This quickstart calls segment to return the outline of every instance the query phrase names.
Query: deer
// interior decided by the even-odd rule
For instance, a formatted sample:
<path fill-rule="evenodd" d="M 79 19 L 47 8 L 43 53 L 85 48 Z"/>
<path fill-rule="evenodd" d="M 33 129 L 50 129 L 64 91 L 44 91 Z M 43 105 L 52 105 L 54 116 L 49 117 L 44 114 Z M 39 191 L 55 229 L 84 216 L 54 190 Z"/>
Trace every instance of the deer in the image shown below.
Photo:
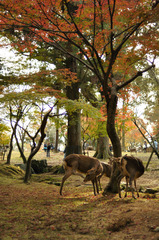
<path fill-rule="evenodd" d="M 134 186 L 137 193 L 137 197 L 139 197 L 139 195 L 136 184 L 136 179 L 143 175 L 144 173 L 144 166 L 141 160 L 138 158 L 131 156 L 129 156 L 125 155 L 125 156 L 117 158 L 112 158 L 112 161 L 116 162 L 119 170 L 121 172 L 118 178 L 118 191 L 120 199 L 121 197 L 120 183 L 123 177 L 127 178 L 126 179 L 126 186 L 125 197 L 127 197 L 128 186 L 128 182 L 129 184 L 131 189 L 132 195 L 133 198 L 136 199 L 134 195 L 134 192 L 132 186 L 132 181 L 134 181 Z"/>
<path fill-rule="evenodd" d="M 92 181 L 94 193 L 94 195 L 99 194 L 98 184 L 97 181 L 97 177 L 102 173 L 103 169 L 102 165 L 98 159 L 80 154 L 69 154 L 63 161 L 63 165 L 65 172 L 65 174 L 63 178 L 62 179 L 60 190 L 60 195 L 62 195 L 62 191 L 64 183 L 72 174 L 77 175 L 83 178 L 85 177 L 81 174 L 86 174 L 87 179 L 86 177 L 83 182 Z"/>
<path fill-rule="evenodd" d="M 95 173 L 92 169 L 88 170 L 87 174 L 86 172 L 86 177 L 84 178 L 84 182 L 90 181 L 94 181 L 96 183 L 96 187 L 98 190 L 99 193 L 98 184 L 100 188 L 101 191 L 102 189 L 101 185 L 100 180 L 103 175 L 105 175 L 105 176 L 110 178 L 111 177 L 111 173 L 112 167 L 109 165 L 103 162 L 101 162 L 102 168 L 103 168 L 101 173 L 97 176 L 96 175 L 96 171 Z"/>
<path fill-rule="evenodd" d="M 135 152 L 137 155 L 137 149 L 136 148 L 132 148 L 128 151 L 133 152 Z"/>

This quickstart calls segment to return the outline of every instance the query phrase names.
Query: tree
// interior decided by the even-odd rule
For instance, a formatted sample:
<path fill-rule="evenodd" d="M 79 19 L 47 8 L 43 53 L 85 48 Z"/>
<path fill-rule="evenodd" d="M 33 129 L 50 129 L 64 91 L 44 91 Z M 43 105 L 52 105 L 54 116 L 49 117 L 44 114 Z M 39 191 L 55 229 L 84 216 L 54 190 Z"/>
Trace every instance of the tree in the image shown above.
<path fill-rule="evenodd" d="M 0 156 L 2 156 L 2 160 L 6 159 L 5 158 L 5 154 L 6 154 L 9 142 L 9 135 L 10 129 L 1 119 L 0 128 L 0 151 L 2 155 Z"/>
<path fill-rule="evenodd" d="M 75 0 L 70 2 L 66 0 L 58 1 L 52 0 L 40 1 L 34 1 L 26 0 L 25 4 L 19 0 L 15 1 L 3 0 L 0 6 L 1 14 L 0 26 L 4 34 L 9 37 L 14 45 L 22 51 L 29 49 L 31 53 L 37 45 L 33 44 L 33 40 L 44 41 L 59 50 L 77 60 L 89 69 L 98 79 L 97 84 L 101 86 L 106 103 L 107 115 L 107 131 L 112 143 L 115 157 L 121 156 L 121 147 L 120 140 L 115 127 L 115 120 L 119 91 L 126 87 L 144 73 L 154 67 L 154 61 L 149 61 L 152 63 L 147 67 L 143 69 L 143 63 L 150 55 L 152 60 L 158 53 L 158 32 L 154 23 L 158 20 L 158 1 L 152 4 L 149 0 L 136 1 L 112 0 L 102 1 L 98 0 L 92 1 L 79 1 Z M 116 192 L 115 176 L 110 180 L 109 189 Z M 77 51 L 73 51 L 62 44 L 68 42 Z M 72 12 L 71 8 L 73 3 L 77 10 Z M 32 40 L 31 44 L 28 38 L 28 33 Z M 136 64 L 139 70 L 136 70 Z"/>
<path fill-rule="evenodd" d="M 1 122 L 0 125 L 0 143 L 1 147 L 3 145 L 5 145 L 9 143 L 9 135 L 10 129 L 5 123 Z"/>
<path fill-rule="evenodd" d="M 23 116 L 23 112 L 24 110 L 22 106 L 22 104 L 18 105 L 17 109 L 16 110 L 16 115 L 14 110 L 13 112 L 13 108 L 15 107 L 12 107 L 13 103 L 14 102 L 10 103 L 9 107 L 10 115 L 9 113 L 10 119 L 10 123 L 12 130 L 11 138 L 10 139 L 9 152 L 7 156 L 7 164 L 10 164 L 11 156 L 13 149 L 13 141 L 14 135 L 17 143 L 18 148 L 22 151 L 19 145 L 19 142 L 17 136 L 17 129 L 19 122 Z M 25 165 L 26 161 L 26 157 L 25 159 L 24 154 L 21 153 L 21 155 L 23 159 L 23 162 Z M 16 101 L 15 101 L 16 103 L 18 102 Z M 14 121 L 13 119 L 14 117 Z"/>

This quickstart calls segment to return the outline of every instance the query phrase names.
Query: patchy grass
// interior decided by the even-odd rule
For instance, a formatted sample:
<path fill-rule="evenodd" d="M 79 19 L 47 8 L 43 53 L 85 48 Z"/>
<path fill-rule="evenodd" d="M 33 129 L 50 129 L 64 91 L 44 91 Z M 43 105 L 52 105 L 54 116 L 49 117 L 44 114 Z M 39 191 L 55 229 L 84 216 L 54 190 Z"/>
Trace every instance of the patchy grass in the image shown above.
<path fill-rule="evenodd" d="M 24 176 L 24 171 L 22 170 L 18 167 L 16 167 L 12 165 L 0 164 L 0 176 L 2 176 L 2 177 L 6 175 L 7 176 L 13 177 L 20 176 L 18 175 Z"/>
<path fill-rule="evenodd" d="M 102 192 L 97 196 L 93 196 L 93 189 L 91 183 L 83 184 L 82 179 L 77 176 L 71 176 L 64 185 L 63 192 L 63 196 L 59 195 L 59 185 L 64 174 L 57 175 L 48 173 L 33 175 L 30 184 L 23 184 L 22 174 L 14 174 L 14 178 L 7 174 L 2 174 L 0 169 L 0 240 L 42 240 L 46 239 L 53 240 L 88 240 L 105 240 L 144 239 L 148 240 L 152 239 L 156 240 L 159 239 L 159 233 L 156 228 L 159 227 L 159 194 L 140 193 L 140 198 L 135 200 L 131 198 L 131 193 L 129 193 L 127 198 L 119 199 L 118 194 L 110 194 L 103 197 Z M 159 188 L 159 160 L 154 156 L 150 164 L 150 168 L 137 182 L 137 186 L 142 189 L 149 188 Z M 52 165 L 62 163 L 63 155 L 53 153 L 48 163 Z M 101 182 L 103 187 L 107 185 L 108 179 L 103 177 Z M 146 164 L 149 155 L 140 156 Z M 125 195 L 122 192 L 122 197 Z M 17 161 L 16 163 L 21 163 Z"/>

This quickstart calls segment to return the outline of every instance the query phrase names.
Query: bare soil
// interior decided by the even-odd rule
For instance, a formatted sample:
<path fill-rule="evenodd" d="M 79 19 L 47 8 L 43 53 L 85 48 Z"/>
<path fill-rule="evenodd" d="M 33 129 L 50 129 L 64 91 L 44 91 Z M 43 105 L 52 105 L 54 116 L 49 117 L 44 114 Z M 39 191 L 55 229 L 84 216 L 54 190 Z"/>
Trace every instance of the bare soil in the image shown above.
<path fill-rule="evenodd" d="M 107 240 L 142 239 L 151 240 L 149 239 L 159 240 L 159 191 L 159 163 L 159 159 L 154 155 L 150 163 L 148 170 L 138 179 L 137 184 L 138 188 L 142 190 L 138 199 L 132 199 L 130 191 L 125 199 L 123 190 L 122 194 L 122 199 L 118 198 L 118 194 L 110 194 L 103 197 L 102 190 L 98 196 L 93 196 L 93 189 L 91 183 L 83 184 L 82 179 L 78 176 L 71 176 L 64 185 L 63 192 L 63 196 L 58 195 L 61 181 L 63 175 L 56 175 L 49 173 L 33 175 L 30 184 L 24 184 L 22 175 L 18 175 L 7 176 L 0 173 L 0 240 L 43 240 L 47 239 L 52 240 L 88 240 Z M 63 153 L 52 153 L 49 159 L 45 157 L 45 153 L 41 152 L 35 159 L 47 159 L 50 165 L 62 164 Z M 145 167 L 150 153 L 143 154 L 138 153 L 137 156 L 143 160 Z M 103 177 L 101 182 L 104 189 L 110 179 Z M 157 191 L 153 194 L 145 193 L 146 188 L 150 188 Z M 17 157 L 12 160 L 12 164 L 19 161 Z M 90 155 L 94 153 L 90 152 Z"/>

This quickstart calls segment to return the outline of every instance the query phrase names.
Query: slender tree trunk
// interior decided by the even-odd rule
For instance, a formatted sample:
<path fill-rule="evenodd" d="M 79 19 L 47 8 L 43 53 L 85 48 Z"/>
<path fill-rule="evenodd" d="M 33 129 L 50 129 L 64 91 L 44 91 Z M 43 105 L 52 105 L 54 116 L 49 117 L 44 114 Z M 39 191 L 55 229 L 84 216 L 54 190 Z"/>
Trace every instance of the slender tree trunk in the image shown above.
<path fill-rule="evenodd" d="M 11 156 L 13 149 L 13 140 L 14 134 L 13 131 L 10 139 L 9 150 L 7 157 L 7 162 L 5 162 L 9 165 L 10 165 L 11 157 Z"/>
<path fill-rule="evenodd" d="M 125 120 L 123 120 L 122 127 L 122 151 L 125 151 Z M 122 107 L 123 111 L 122 109 L 123 112 L 123 116 L 125 112 L 125 101 L 123 98 L 123 107 L 122 105 L 123 109 Z"/>
<path fill-rule="evenodd" d="M 17 146 L 20 153 L 21 158 L 22 157 L 24 165 L 25 163 L 26 165 L 26 158 L 24 154 L 24 152 L 22 148 L 19 143 L 16 133 L 15 131 L 15 137 Z"/>
<path fill-rule="evenodd" d="M 56 129 L 56 133 L 55 142 L 55 152 L 58 152 L 58 145 L 59 135 L 59 131 L 60 130 Z"/>
<path fill-rule="evenodd" d="M 122 151 L 125 151 L 125 120 L 122 125 Z"/>
<path fill-rule="evenodd" d="M 59 133 L 59 124 L 57 119 L 56 129 L 56 133 L 55 146 L 55 152 L 58 152 L 58 147 Z M 59 108 L 57 105 L 57 110 L 56 111 L 58 120 L 60 118 L 58 116 L 59 112 Z"/>
<path fill-rule="evenodd" d="M 49 115 L 51 112 L 53 108 L 51 108 L 44 116 L 44 117 L 41 124 L 40 129 L 37 130 L 37 133 L 40 132 L 41 135 L 38 143 L 33 150 L 32 148 L 31 151 L 31 152 L 29 156 L 27 161 L 27 165 L 25 174 L 24 179 L 24 183 L 27 183 L 29 180 L 31 176 L 31 165 L 32 159 L 34 156 L 39 150 L 42 144 L 45 137 L 46 137 L 45 130 L 45 129 Z M 37 135 L 37 134 L 35 134 L 35 138 Z"/>
<path fill-rule="evenodd" d="M 21 109 L 22 111 L 21 106 L 17 111 L 17 113 L 15 125 L 13 127 L 12 116 L 13 118 L 12 107 L 10 104 L 10 122 L 12 130 L 12 133 L 10 141 L 10 145 L 9 152 L 7 156 L 7 164 L 10 164 L 12 149 L 13 151 L 13 139 L 16 134 L 16 130 L 17 130 L 18 123 L 22 117 L 22 113 Z"/>

